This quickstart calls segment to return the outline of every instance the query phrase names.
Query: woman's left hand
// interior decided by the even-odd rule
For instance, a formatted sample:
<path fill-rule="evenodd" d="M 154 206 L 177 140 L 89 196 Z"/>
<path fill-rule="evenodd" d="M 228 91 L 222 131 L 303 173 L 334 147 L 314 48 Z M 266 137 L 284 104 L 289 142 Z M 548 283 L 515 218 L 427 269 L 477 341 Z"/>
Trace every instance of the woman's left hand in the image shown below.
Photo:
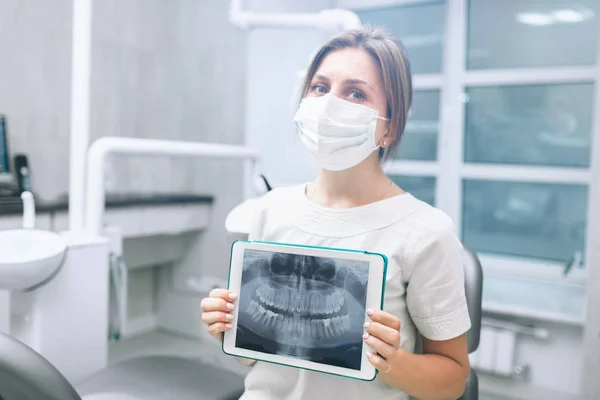
<path fill-rule="evenodd" d="M 367 313 L 372 320 L 365 323 L 365 333 L 363 336 L 365 343 L 369 345 L 376 353 L 367 353 L 370 362 L 378 369 L 381 374 L 388 374 L 392 369 L 400 352 L 400 320 L 396 317 L 390 314 L 380 310 L 368 310 Z"/>

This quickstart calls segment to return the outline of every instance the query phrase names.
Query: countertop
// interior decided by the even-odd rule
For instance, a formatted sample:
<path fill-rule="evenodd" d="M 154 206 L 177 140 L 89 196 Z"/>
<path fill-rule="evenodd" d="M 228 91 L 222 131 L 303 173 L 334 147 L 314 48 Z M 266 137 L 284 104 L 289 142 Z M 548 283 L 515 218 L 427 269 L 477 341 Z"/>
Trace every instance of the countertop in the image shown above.
<path fill-rule="evenodd" d="M 106 208 L 109 209 L 148 206 L 174 205 L 181 204 L 212 204 L 215 198 L 211 195 L 184 194 L 180 193 L 168 194 L 142 194 L 131 193 L 127 194 L 106 194 Z M 52 200 L 36 200 L 36 213 L 48 213 L 66 211 L 68 210 L 68 197 L 65 195 Z M 22 201 L 19 197 L 9 198 L 4 198 L 0 197 L 0 215 L 18 215 L 23 213 Z"/>

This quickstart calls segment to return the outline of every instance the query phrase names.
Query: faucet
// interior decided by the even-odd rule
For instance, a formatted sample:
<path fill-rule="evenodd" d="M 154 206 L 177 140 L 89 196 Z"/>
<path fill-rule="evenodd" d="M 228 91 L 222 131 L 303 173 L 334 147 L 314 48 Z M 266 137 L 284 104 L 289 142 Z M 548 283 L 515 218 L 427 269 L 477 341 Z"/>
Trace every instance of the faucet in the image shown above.
<path fill-rule="evenodd" d="M 23 202 L 23 218 L 22 225 L 23 229 L 34 229 L 35 225 L 35 219 L 36 215 L 35 212 L 35 204 L 34 197 L 32 193 L 28 191 L 24 191 L 21 195 L 21 198 Z"/>

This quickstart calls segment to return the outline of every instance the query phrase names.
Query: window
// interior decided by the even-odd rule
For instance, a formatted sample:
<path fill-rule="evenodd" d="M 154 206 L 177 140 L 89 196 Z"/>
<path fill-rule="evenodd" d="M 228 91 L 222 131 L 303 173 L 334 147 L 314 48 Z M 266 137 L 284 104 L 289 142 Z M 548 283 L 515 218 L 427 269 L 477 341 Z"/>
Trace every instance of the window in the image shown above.
<path fill-rule="evenodd" d="M 416 160 L 435 161 L 437 158 L 437 150 L 439 123 L 439 114 L 440 92 L 437 90 L 422 90 L 420 91 L 414 91 L 413 99 L 413 103 L 406 127 L 396 152 L 393 156 L 395 159 L 408 160 Z"/>
<path fill-rule="evenodd" d="M 468 32 L 467 61 L 469 69 L 531 68 L 538 67 L 595 65 L 596 57 L 600 4 L 597 0 L 543 0 L 469 0 L 468 5 Z"/>
<path fill-rule="evenodd" d="M 593 109 L 593 84 L 566 84 L 488 87 L 468 88 L 467 95 L 465 137 L 465 162 L 509 164 L 524 164 L 554 166 L 589 167 Z"/>
<path fill-rule="evenodd" d="M 446 104 L 464 115 L 462 119 L 441 129 L 463 132 L 457 153 L 449 156 L 447 178 L 453 181 L 460 197 L 452 211 L 458 222 L 463 241 L 484 257 L 489 254 L 496 262 L 484 266 L 489 271 L 500 273 L 507 272 L 529 278 L 539 277 L 561 279 L 566 265 L 575 259 L 585 259 L 589 185 L 591 181 L 591 147 L 599 129 L 594 124 L 598 106 L 593 103 L 598 75 L 596 71 L 599 2 L 592 0 L 583 0 L 576 4 L 569 0 L 508 0 L 501 3 L 491 0 L 452 0 L 464 2 L 467 12 L 464 18 L 464 26 L 451 27 L 449 32 L 465 30 L 464 56 L 458 54 L 450 63 L 462 64 L 455 74 L 460 83 L 452 89 L 464 99 L 460 106 Z"/>
<path fill-rule="evenodd" d="M 600 156 L 591 150 L 600 138 L 600 104 L 596 104 L 600 74 L 598 44 L 600 29 L 600 3 L 596 0 L 452 0 L 440 1 L 418 0 L 385 1 L 379 6 L 355 10 L 363 22 L 385 26 L 405 43 L 413 65 L 414 101 L 403 138 L 385 171 L 394 181 L 417 197 L 440 208 L 452 217 L 464 244 L 477 251 L 486 272 L 496 276 L 563 282 L 565 267 L 575 260 L 584 268 L 571 268 L 567 280 L 583 285 L 585 281 L 585 254 L 588 247 L 587 226 L 590 190 L 595 166 L 591 161 Z"/>
<path fill-rule="evenodd" d="M 587 187 L 583 185 L 573 185 L 474 180 L 463 180 L 463 240 L 481 252 L 556 261 L 566 264 L 577 252 L 583 255 L 585 248 L 585 238 L 587 199 Z"/>
<path fill-rule="evenodd" d="M 390 175 L 390 177 L 397 185 L 417 198 L 435 207 L 435 191 L 436 179 L 432 177 L 408 176 L 394 175 Z"/>
<path fill-rule="evenodd" d="M 444 1 L 433 1 L 411 6 L 400 6 L 382 7 L 370 9 L 361 9 L 355 10 L 362 22 L 385 27 L 395 36 L 402 39 L 403 43 L 410 55 L 413 73 L 422 74 L 440 73 L 442 69 L 442 62 L 445 14 L 446 5 Z"/>

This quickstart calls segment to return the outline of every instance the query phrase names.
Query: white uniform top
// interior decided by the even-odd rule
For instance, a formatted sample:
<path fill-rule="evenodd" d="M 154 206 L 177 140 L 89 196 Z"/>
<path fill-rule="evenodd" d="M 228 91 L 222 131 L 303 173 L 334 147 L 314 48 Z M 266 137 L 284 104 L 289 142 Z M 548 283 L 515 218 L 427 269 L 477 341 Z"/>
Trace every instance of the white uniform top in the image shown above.
<path fill-rule="evenodd" d="M 312 202 L 305 195 L 305 185 L 274 189 L 262 198 L 249 238 L 253 240 L 280 242 L 371 251 L 385 254 L 388 258 L 388 266 L 383 310 L 396 316 L 401 320 L 401 348 L 413 352 L 417 333 L 433 340 L 448 340 L 469 331 L 470 323 L 465 297 L 461 244 L 454 232 L 451 219 L 441 211 L 417 199 L 408 193 L 359 207 L 340 209 L 327 208 Z M 408 395 L 387 385 L 379 379 L 368 382 L 258 361 L 246 376 L 243 400 L 315 399 L 408 399 Z"/>

